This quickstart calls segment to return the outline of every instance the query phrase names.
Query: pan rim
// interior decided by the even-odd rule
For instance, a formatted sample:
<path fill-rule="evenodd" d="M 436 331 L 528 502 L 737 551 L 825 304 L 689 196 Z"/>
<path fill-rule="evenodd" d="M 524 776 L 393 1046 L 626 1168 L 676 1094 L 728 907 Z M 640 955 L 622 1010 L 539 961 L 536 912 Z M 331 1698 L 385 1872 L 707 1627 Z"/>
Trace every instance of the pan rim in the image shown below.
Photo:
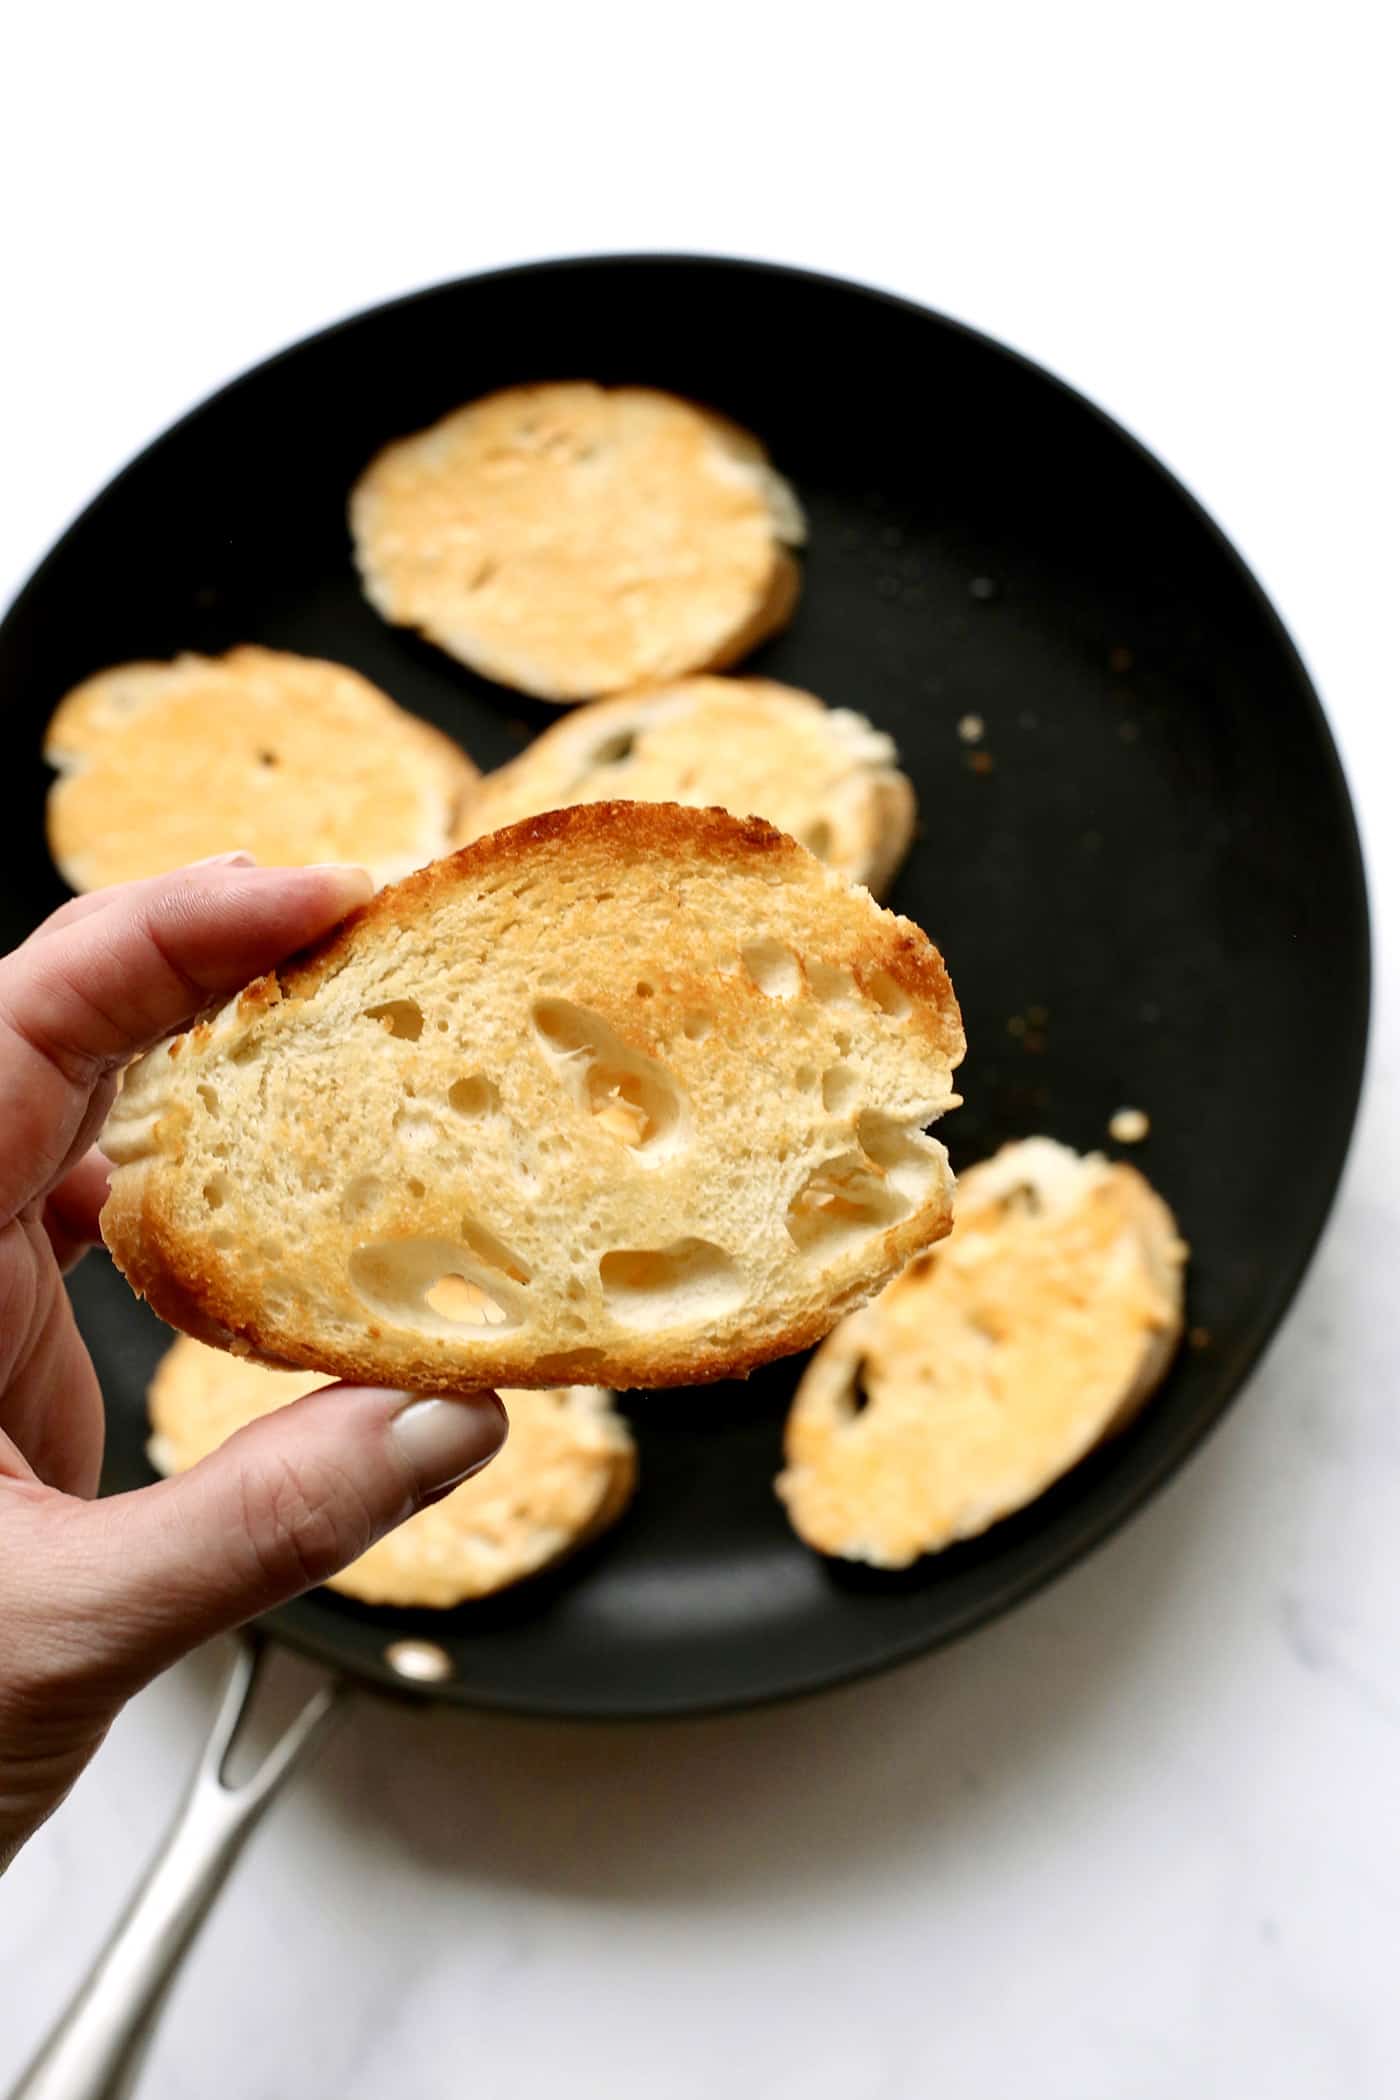
<path fill-rule="evenodd" d="M 641 250 L 537 258 L 435 282 L 355 310 L 269 354 L 215 388 L 135 452 L 69 522 L 8 603 L 0 626 L 17 619 L 80 534 L 145 467 L 208 413 L 280 366 L 351 331 L 476 287 L 534 277 L 664 268 L 788 281 L 891 309 L 939 329 L 1056 391 L 1145 467 L 1211 542 L 1251 601 L 1316 734 L 1338 820 L 1335 851 L 1354 905 L 1344 938 L 1351 949 L 1357 1026 L 1339 1046 L 1329 1089 L 1336 1114 L 1314 1166 L 1323 1191 L 1289 1261 L 1279 1267 L 1215 1394 L 1176 1429 L 1150 1463 L 1108 1482 L 1039 1566 L 1004 1570 L 952 1626 L 895 1634 L 868 1658 L 776 1672 L 773 1684 L 724 1697 L 659 1689 L 615 1704 L 503 1694 L 446 1683 L 411 1687 L 363 1658 L 328 1660 L 326 1645 L 285 1620 L 298 1606 L 285 1606 L 258 1622 L 261 1633 L 382 1695 L 530 1719 L 602 1722 L 676 1720 L 752 1710 L 863 1680 L 960 1641 L 1069 1572 L 1135 1516 L 1204 1445 L 1248 1385 L 1291 1307 L 1335 1207 L 1365 1088 L 1374 1003 L 1373 922 L 1358 820 L 1341 755 L 1312 676 L 1275 605 L 1247 561 L 1204 504 L 1140 438 L 1061 375 L 983 331 L 906 295 L 840 275 L 758 257 L 681 250 Z"/>

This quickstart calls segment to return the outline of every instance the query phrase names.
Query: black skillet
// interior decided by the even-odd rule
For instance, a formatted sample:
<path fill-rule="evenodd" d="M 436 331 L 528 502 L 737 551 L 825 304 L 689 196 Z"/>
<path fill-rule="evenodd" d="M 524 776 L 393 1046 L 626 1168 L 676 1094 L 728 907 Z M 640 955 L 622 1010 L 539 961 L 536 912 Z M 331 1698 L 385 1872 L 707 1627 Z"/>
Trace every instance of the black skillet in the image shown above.
<path fill-rule="evenodd" d="M 895 1579 L 822 1562 L 796 1543 L 770 1490 L 798 1361 L 732 1386 L 627 1398 L 641 1449 L 642 1493 L 622 1528 L 588 1557 L 499 1600 L 444 1615 L 387 1614 L 317 1593 L 272 1615 L 267 1631 L 352 1679 L 403 1690 L 390 1650 L 407 1638 L 434 1643 L 432 1695 L 469 1705 L 555 1716 L 671 1716 L 816 1690 L 946 1642 L 1002 1611 L 1097 1544 L 1163 1482 L 1219 1418 L 1272 1333 L 1300 1280 L 1338 1181 L 1360 1087 L 1368 1013 L 1368 915 L 1357 833 L 1334 747 L 1310 682 L 1261 589 L 1205 514 L 1149 454 L 1072 390 L 1001 346 L 913 305 L 856 286 L 761 264 L 635 256 L 538 265 L 457 282 L 368 312 L 270 360 L 185 418 L 118 477 L 53 551 L 0 628 L 7 761 L 0 859 L 0 935 L 8 946 L 64 896 L 44 851 L 41 728 L 65 688 L 100 665 L 253 641 L 345 660 L 494 765 L 555 716 L 379 621 L 359 593 L 344 519 L 347 489 L 378 445 L 502 383 L 567 376 L 646 382 L 705 400 L 761 434 L 808 510 L 810 538 L 797 617 L 749 666 L 866 713 L 895 736 L 920 797 L 922 833 L 891 899 L 943 947 L 967 1020 L 966 1104 L 941 1128 L 958 1165 L 1033 1130 L 1094 1148 L 1120 1104 L 1148 1110 L 1152 1135 L 1132 1153 L 1172 1203 L 1192 1247 L 1189 1346 L 1142 1420 L 1020 1517 Z M 76 1276 L 73 1293 L 109 1399 L 108 1489 L 145 1482 L 143 1392 L 166 1335 L 99 1257 Z"/>

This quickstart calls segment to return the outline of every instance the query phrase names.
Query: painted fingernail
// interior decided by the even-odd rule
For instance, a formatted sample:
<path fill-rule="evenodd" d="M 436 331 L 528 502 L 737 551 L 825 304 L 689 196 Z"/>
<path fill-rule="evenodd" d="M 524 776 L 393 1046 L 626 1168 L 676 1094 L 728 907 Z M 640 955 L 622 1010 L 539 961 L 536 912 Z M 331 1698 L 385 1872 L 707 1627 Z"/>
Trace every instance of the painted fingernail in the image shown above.
<path fill-rule="evenodd" d="M 195 868 L 222 866 L 251 866 L 256 864 L 255 855 L 241 848 L 200 859 L 188 865 Z"/>
<path fill-rule="evenodd" d="M 504 1410 L 494 1393 L 485 1392 L 456 1399 L 434 1398 L 412 1400 L 392 1419 L 391 1434 L 412 1475 L 420 1499 L 443 1494 L 483 1468 L 504 1444 L 508 1426 Z"/>

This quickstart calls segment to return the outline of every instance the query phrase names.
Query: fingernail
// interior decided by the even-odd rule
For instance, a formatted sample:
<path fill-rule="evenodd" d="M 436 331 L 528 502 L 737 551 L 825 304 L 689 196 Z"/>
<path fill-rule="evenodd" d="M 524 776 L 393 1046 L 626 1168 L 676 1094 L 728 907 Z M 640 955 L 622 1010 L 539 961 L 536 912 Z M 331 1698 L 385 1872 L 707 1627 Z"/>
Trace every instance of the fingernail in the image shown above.
<path fill-rule="evenodd" d="M 335 881 L 344 894 L 343 911 L 347 912 L 355 906 L 366 901 L 374 892 L 375 886 L 373 878 L 365 868 L 351 864 L 326 863 L 309 865 L 304 872 L 318 875 Z"/>
<path fill-rule="evenodd" d="M 249 851 L 242 849 L 236 849 L 200 859 L 188 865 L 195 868 L 222 866 L 255 866 L 255 856 Z"/>
<path fill-rule="evenodd" d="M 443 1494 L 483 1468 L 504 1444 L 508 1426 L 504 1410 L 494 1393 L 485 1392 L 458 1399 L 434 1398 L 411 1400 L 392 1420 L 391 1433 L 400 1453 L 412 1473 L 420 1499 Z"/>

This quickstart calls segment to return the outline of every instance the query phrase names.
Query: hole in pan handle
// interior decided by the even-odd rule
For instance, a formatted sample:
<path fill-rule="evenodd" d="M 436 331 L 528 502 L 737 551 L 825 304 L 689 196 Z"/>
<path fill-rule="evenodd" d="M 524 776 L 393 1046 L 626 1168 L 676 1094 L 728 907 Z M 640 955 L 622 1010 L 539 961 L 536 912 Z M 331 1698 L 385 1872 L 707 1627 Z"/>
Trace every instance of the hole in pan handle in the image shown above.
<path fill-rule="evenodd" d="M 8 2100 L 124 2100 L 134 2086 L 159 2013 L 185 1954 L 252 1831 L 285 1782 L 310 1758 L 348 1706 L 348 1683 L 328 1674 L 251 1776 L 235 1785 L 225 1777 L 227 1761 L 253 1703 L 265 1662 L 266 1644 L 258 1635 L 243 1635 L 235 1643 L 215 1720 L 178 1815 L 151 1867 L 85 1980 L 11 2093 Z"/>

